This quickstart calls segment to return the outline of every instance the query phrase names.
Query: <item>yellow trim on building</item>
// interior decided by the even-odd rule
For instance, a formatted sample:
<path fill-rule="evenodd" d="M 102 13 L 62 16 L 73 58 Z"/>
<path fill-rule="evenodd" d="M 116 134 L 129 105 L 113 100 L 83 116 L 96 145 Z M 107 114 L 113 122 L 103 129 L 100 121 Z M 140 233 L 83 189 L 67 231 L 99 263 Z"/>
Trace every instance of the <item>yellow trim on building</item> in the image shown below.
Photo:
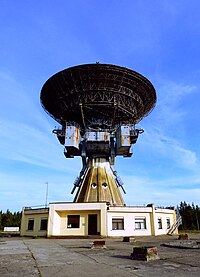
<path fill-rule="evenodd" d="M 114 237 L 163 235 L 168 233 L 170 224 L 171 227 L 175 222 L 176 218 L 176 211 L 171 209 L 165 209 L 155 208 L 154 204 L 140 207 L 128 206 L 112 206 L 105 202 L 91 203 L 75 203 L 59 202 L 57 203 L 51 203 L 49 208 L 35 209 L 28 208 L 23 209 L 21 225 L 21 236 L 40 236 L 55 237 L 80 236 L 99 235 L 103 237 Z M 45 219 L 48 219 L 47 230 L 44 230 L 45 226 Z M 176 228 L 175 232 L 177 235 L 178 231 Z"/>

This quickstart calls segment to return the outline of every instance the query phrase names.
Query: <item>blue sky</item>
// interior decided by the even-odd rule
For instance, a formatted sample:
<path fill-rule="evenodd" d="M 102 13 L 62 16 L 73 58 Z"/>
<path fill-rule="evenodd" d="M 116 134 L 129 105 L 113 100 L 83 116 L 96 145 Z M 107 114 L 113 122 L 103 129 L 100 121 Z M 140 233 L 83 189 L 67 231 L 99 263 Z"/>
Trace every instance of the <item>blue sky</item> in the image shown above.
<path fill-rule="evenodd" d="M 156 88 L 158 99 L 156 107 L 150 115 L 138 124 L 145 130 L 134 147 L 134 155 L 129 159 L 117 158 L 116 167 L 125 184 L 126 194 L 124 198 L 127 205 L 141 205 L 151 203 L 161 206 L 176 205 L 183 201 L 200 205 L 200 126 L 199 122 L 200 114 L 199 106 L 200 98 L 199 92 L 200 88 L 200 2 L 196 0 L 122 0 L 46 0 L 40 1 L 18 0 L 1 0 L 0 5 L 0 177 L 0 210 L 4 211 L 8 208 L 12 211 L 20 210 L 24 206 L 45 205 L 46 181 L 49 185 L 48 201 L 73 201 L 71 191 L 73 182 L 81 168 L 81 158 L 67 160 L 64 156 L 62 147 L 51 132 L 58 124 L 42 110 L 39 98 L 41 87 L 50 76 L 61 70 L 78 64 L 99 62 L 115 64 L 133 69 L 148 78 Z"/>

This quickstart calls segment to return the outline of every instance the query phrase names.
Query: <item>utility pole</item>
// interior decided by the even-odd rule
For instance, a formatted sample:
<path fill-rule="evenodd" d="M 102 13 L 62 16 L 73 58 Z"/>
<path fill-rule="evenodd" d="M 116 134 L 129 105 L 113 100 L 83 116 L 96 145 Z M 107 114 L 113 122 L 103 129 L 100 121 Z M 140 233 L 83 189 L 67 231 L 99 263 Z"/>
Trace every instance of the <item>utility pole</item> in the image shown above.
<path fill-rule="evenodd" d="M 44 183 L 46 184 L 46 195 L 45 208 L 47 208 L 48 198 L 48 182 Z"/>

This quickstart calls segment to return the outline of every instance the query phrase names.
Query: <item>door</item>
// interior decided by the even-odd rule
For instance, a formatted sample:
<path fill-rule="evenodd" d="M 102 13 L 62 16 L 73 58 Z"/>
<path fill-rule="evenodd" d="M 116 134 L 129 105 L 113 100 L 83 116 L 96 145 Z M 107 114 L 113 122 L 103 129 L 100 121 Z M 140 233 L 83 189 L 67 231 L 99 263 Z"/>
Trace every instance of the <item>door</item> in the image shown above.
<path fill-rule="evenodd" d="M 89 214 L 88 217 L 88 235 L 97 235 L 97 214 Z"/>

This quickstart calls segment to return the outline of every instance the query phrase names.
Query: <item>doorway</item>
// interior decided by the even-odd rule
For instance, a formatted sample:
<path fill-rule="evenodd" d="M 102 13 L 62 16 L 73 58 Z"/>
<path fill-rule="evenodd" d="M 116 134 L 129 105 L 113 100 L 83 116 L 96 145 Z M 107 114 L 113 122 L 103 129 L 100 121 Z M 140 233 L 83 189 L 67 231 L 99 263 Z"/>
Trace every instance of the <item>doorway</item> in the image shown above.
<path fill-rule="evenodd" d="M 88 235 L 95 235 L 99 234 L 97 232 L 97 214 L 89 214 L 88 217 Z"/>

